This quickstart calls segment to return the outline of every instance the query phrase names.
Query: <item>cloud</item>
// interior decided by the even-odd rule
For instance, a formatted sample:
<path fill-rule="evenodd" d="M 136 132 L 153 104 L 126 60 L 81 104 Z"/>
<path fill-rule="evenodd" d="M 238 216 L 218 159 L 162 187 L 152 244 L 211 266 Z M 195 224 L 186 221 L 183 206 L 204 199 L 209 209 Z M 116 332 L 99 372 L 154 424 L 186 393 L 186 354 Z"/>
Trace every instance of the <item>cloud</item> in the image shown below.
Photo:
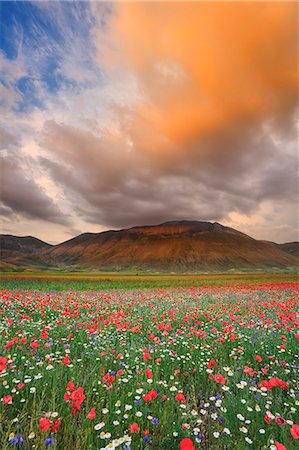
<path fill-rule="evenodd" d="M 152 163 L 150 158 L 131 149 L 122 134 L 99 136 L 88 131 L 64 125 L 51 121 L 46 124 L 42 145 L 51 156 L 41 158 L 40 162 L 58 184 L 63 185 L 73 204 L 77 202 L 76 212 L 90 222 L 119 228 L 136 224 L 158 223 L 165 220 L 191 218 L 198 218 L 212 220 L 227 218 L 232 211 L 247 214 L 253 213 L 261 202 L 265 200 L 281 201 L 286 198 L 290 201 L 296 201 L 296 192 L 294 188 L 297 178 L 296 161 L 294 157 L 286 158 L 279 148 L 275 148 L 273 141 L 266 135 L 262 136 L 256 146 L 256 150 L 259 154 L 259 164 L 254 160 L 248 159 L 250 149 L 243 145 L 243 157 L 233 164 L 221 164 L 207 169 L 212 162 L 206 161 L 202 171 L 203 161 L 194 157 L 179 166 L 160 167 Z M 294 142 L 291 142 L 289 152 L 291 156 Z"/>
<path fill-rule="evenodd" d="M 174 155 L 193 149 L 193 142 L 197 143 L 197 151 L 205 151 L 206 142 L 212 139 L 214 152 L 221 153 L 221 149 L 215 142 L 216 138 L 243 135 L 253 127 L 270 118 L 274 118 L 282 123 L 297 104 L 297 60 L 296 37 L 297 31 L 296 4 L 240 4 L 177 3 L 170 5 L 166 3 L 149 3 L 125 2 L 117 5 L 116 13 L 111 17 L 105 37 L 101 28 L 97 30 L 96 37 L 99 65 L 105 63 L 113 70 L 121 68 L 137 73 L 139 81 L 149 100 L 140 104 L 136 112 L 139 127 L 144 125 L 141 136 L 153 133 L 161 137 Z M 145 150 L 157 154 L 148 145 Z"/>
<path fill-rule="evenodd" d="M 4 156 L 1 160 L 1 182 L 0 197 L 2 204 L 1 211 L 4 217 L 14 214 L 21 214 L 27 218 L 36 219 L 40 219 L 54 223 L 68 225 L 68 220 L 54 203 L 45 193 L 41 187 L 37 185 L 34 181 L 26 176 L 22 167 L 21 163 L 16 163 L 17 155 L 10 152 L 9 158 Z"/>
<path fill-rule="evenodd" d="M 121 2 L 113 4 L 97 2 L 85 3 L 41 2 L 33 4 L 31 31 L 24 34 L 18 55 L 19 74 L 11 84 L 7 84 L 6 148 L 11 145 L 14 151 L 5 170 L 18 180 L 18 189 L 9 180 L 6 189 L 6 211 L 16 211 L 34 219 L 41 210 L 39 217 L 62 223 L 66 220 L 56 205 L 58 201 L 66 216 L 71 216 L 71 228 L 82 231 L 124 227 L 180 219 L 218 220 L 233 225 L 232 218 L 246 231 L 261 238 L 263 232 L 279 240 L 287 240 L 296 233 L 295 213 L 297 209 L 298 131 L 294 125 L 298 103 L 297 86 L 296 5 L 289 3 L 216 3 Z M 34 86 L 34 96 L 30 96 L 30 89 L 18 84 L 25 76 Z M 28 168 L 33 168 L 33 181 L 28 179 Z M 12 73 L 11 62 L 6 62 L 7 72 Z M 65 228 L 64 237 L 69 237 L 70 230 Z M 25 201 L 19 196 L 23 188 Z M 36 195 L 36 206 L 31 205 Z M 15 108 L 23 102 L 24 108 Z"/>

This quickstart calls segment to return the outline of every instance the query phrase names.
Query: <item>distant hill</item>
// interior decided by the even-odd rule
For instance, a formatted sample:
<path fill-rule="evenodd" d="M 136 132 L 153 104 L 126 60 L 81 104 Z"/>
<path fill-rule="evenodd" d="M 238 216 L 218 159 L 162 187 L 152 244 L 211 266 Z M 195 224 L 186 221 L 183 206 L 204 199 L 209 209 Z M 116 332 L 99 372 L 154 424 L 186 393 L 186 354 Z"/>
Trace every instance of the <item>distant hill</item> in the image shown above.
<path fill-rule="evenodd" d="M 76 269 L 153 271 L 172 272 L 193 272 L 208 271 L 284 269 L 299 267 L 299 258 L 289 246 L 296 247 L 299 243 L 285 244 L 278 244 L 256 240 L 245 234 L 232 228 L 216 223 L 193 221 L 175 221 L 152 226 L 139 226 L 117 231 L 109 231 L 98 233 L 85 233 L 60 244 L 52 246 L 34 238 L 20 238 L 12 236 L 2 235 L 0 241 L 2 258 L 3 263 L 30 267 L 35 266 L 47 268 Z"/>
<path fill-rule="evenodd" d="M 299 257 L 299 242 L 292 242 L 291 243 L 275 244 L 279 247 L 278 248 L 293 256 Z"/>
<path fill-rule="evenodd" d="M 39 251 L 51 248 L 51 245 L 37 238 L 30 236 L 23 236 L 21 237 L 12 235 L 2 234 L 0 236 L 0 270 L 7 271 L 16 270 L 18 266 L 22 266 L 35 265 L 35 255 L 39 254 Z"/>

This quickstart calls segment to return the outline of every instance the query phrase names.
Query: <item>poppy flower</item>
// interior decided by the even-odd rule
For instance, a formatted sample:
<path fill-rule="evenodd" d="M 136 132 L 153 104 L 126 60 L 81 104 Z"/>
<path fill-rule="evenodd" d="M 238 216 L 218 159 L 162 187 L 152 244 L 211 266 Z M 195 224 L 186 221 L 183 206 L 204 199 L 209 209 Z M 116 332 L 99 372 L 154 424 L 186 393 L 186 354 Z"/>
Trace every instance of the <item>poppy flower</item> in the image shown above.
<path fill-rule="evenodd" d="M 208 363 L 208 368 L 211 369 L 215 366 L 216 362 L 216 361 L 212 359 L 212 361 L 211 359 Z"/>
<path fill-rule="evenodd" d="M 182 402 L 186 402 L 186 398 L 185 397 L 182 393 L 178 393 L 175 398 L 177 401 Z"/>
<path fill-rule="evenodd" d="M 32 343 L 31 341 L 30 347 L 34 349 L 37 349 L 39 346 L 38 342 L 34 341 Z"/>
<path fill-rule="evenodd" d="M 276 417 L 275 419 L 276 423 L 280 426 L 282 426 L 286 425 L 286 420 L 284 418 L 280 417 Z"/>
<path fill-rule="evenodd" d="M 86 417 L 87 418 L 91 420 L 92 420 L 96 417 L 96 413 L 95 408 L 92 408 L 89 412 Z"/>
<path fill-rule="evenodd" d="M 277 441 L 276 440 L 275 445 L 277 450 L 287 450 L 285 446 Z"/>
<path fill-rule="evenodd" d="M 5 357 L 0 357 L 0 372 L 6 370 L 6 368 L 7 358 Z"/>
<path fill-rule="evenodd" d="M 226 380 L 224 376 L 220 374 L 216 374 L 215 376 L 215 380 L 217 383 L 224 384 L 226 383 Z"/>
<path fill-rule="evenodd" d="M 74 391 L 76 389 L 74 384 L 71 380 L 69 383 L 68 381 L 67 390 L 70 391 Z"/>
<path fill-rule="evenodd" d="M 55 419 L 52 425 L 51 430 L 52 433 L 55 433 L 60 426 L 61 425 L 61 421 L 59 419 Z"/>
<path fill-rule="evenodd" d="M 140 429 L 137 423 L 135 422 L 131 424 L 130 429 L 131 433 L 139 433 Z"/>
<path fill-rule="evenodd" d="M 64 395 L 64 400 L 67 402 L 69 402 L 71 397 L 71 393 L 68 391 L 66 391 Z"/>
<path fill-rule="evenodd" d="M 272 422 L 272 420 L 268 414 L 266 413 L 265 412 L 264 419 L 268 424 Z"/>
<path fill-rule="evenodd" d="M 65 356 L 67 357 L 63 358 L 61 362 L 66 365 L 69 365 L 70 364 L 70 360 L 69 356 Z"/>
<path fill-rule="evenodd" d="M 44 417 L 39 419 L 40 428 L 42 432 L 46 432 L 50 427 L 51 426 L 51 422 L 48 418 Z"/>
<path fill-rule="evenodd" d="M 298 439 L 299 437 L 299 425 L 295 424 L 293 424 L 292 429 L 291 427 L 290 431 L 294 439 Z"/>
<path fill-rule="evenodd" d="M 5 404 L 11 404 L 12 402 L 12 396 L 10 395 L 6 395 L 8 396 L 4 396 L 2 399 L 2 403 Z"/>
<path fill-rule="evenodd" d="M 181 440 L 180 445 L 180 450 L 195 450 L 195 448 L 191 439 L 189 438 L 185 438 Z"/>

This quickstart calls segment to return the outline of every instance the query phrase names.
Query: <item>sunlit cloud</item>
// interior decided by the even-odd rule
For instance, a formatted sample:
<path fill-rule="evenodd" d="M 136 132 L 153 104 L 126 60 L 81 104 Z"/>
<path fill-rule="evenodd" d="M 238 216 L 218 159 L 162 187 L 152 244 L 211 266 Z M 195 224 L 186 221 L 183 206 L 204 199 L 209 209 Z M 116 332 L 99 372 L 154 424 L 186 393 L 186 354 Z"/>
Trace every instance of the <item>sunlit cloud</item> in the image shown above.
<path fill-rule="evenodd" d="M 27 235 L 30 228 L 43 230 L 37 236 L 57 242 L 70 237 L 70 232 L 93 231 L 180 219 L 216 220 L 237 227 L 255 237 L 285 241 L 297 239 L 297 209 L 298 131 L 296 127 L 297 89 L 297 36 L 296 5 L 291 3 L 216 3 L 123 2 L 111 4 L 107 2 L 30 2 L 5 5 L 14 19 L 11 35 L 7 27 L 1 55 L 3 78 L 3 146 L 6 164 L 14 171 L 14 188 L 8 182 L 3 207 L 4 219 L 10 214 L 26 217 L 26 227 L 19 221 L 10 231 Z M 32 201 L 20 201 L 24 185 L 32 197 L 38 195 L 37 208 L 32 209 Z"/>

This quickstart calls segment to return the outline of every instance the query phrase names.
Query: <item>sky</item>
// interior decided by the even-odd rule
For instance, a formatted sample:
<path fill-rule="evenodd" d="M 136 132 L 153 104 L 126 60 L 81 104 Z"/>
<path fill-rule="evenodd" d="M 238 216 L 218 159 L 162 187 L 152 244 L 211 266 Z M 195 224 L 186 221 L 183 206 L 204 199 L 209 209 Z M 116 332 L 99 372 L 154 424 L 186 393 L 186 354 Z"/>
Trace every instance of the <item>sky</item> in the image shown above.
<path fill-rule="evenodd" d="M 96 232 L 139 225 L 150 225 L 172 220 L 206 220 L 234 227 L 258 239 L 290 242 L 298 239 L 298 2 L 127 2 L 4 1 L 0 3 L 1 32 L 0 47 L 0 118 L 1 165 L 0 192 L 1 232 L 7 234 L 32 235 L 51 243 L 59 243 L 83 232 Z"/>

